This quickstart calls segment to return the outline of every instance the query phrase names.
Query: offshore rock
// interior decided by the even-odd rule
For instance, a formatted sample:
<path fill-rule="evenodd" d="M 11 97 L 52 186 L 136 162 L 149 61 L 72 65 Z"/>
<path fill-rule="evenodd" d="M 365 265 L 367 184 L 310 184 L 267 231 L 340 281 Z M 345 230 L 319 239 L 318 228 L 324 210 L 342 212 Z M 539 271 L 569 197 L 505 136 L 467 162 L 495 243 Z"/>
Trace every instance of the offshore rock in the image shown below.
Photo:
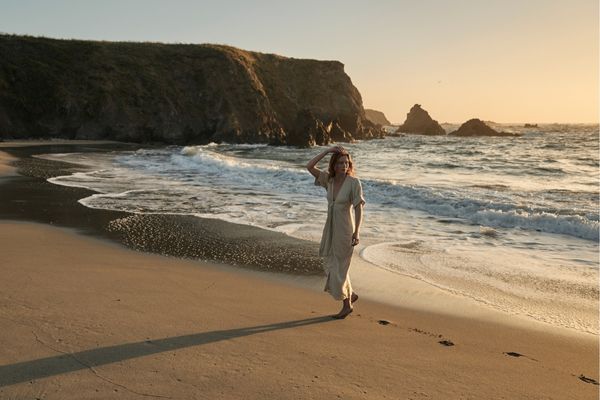
<path fill-rule="evenodd" d="M 396 133 L 404 133 L 428 135 L 445 135 L 446 133 L 439 123 L 431 118 L 427 111 L 421 108 L 420 104 L 415 104 L 408 113 L 406 121 L 397 129 Z"/>
<path fill-rule="evenodd" d="M 474 118 L 464 123 L 455 131 L 449 133 L 449 136 L 460 136 L 464 137 L 481 136 L 520 136 L 522 135 L 506 132 L 499 132 L 495 130 L 487 125 L 482 121 L 478 119 Z"/>
<path fill-rule="evenodd" d="M 340 62 L 288 58 L 277 55 L 246 51 L 223 45 L 210 45 L 110 42 L 52 39 L 0 34 L 0 139 L 33 138 L 108 139 L 141 143 L 200 144 L 211 142 L 291 144 L 306 146 L 330 141 L 321 126 L 334 121 L 352 138 L 372 138 L 373 130 L 365 116 L 361 97 Z M 298 129 L 298 114 L 308 109 L 314 117 L 315 126 L 308 134 Z"/>

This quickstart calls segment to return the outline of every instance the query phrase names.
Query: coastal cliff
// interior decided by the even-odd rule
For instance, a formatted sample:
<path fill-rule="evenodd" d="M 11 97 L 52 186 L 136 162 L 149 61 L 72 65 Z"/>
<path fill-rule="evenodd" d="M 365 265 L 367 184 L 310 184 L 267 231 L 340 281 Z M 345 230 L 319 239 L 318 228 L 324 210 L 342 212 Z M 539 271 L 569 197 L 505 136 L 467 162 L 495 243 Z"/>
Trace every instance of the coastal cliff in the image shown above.
<path fill-rule="evenodd" d="M 365 109 L 365 115 L 367 119 L 376 124 L 383 125 L 391 125 L 391 123 L 386 117 L 384 113 L 380 111 L 371 109 Z"/>
<path fill-rule="evenodd" d="M 106 139 L 144 143 L 157 142 L 172 144 L 199 144 L 211 142 L 291 144 L 302 146 L 328 143 L 332 140 L 326 128 L 315 134 L 305 132 L 307 114 L 315 126 L 336 126 L 343 130 L 347 140 L 383 137 L 383 131 L 365 118 L 361 97 L 340 62 L 288 58 L 277 55 L 246 51 L 223 45 L 209 45 L 110 42 L 50 39 L 0 34 L 0 138 L 31 138 Z"/>

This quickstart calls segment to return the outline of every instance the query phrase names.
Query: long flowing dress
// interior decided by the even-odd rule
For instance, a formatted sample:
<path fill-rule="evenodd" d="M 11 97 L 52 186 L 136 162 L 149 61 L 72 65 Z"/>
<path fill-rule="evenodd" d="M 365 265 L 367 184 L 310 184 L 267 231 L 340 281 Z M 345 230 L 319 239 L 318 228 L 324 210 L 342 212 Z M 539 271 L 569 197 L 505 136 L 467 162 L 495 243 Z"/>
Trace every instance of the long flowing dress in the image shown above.
<path fill-rule="evenodd" d="M 352 210 L 361 204 L 365 204 L 360 180 L 351 176 L 346 177 L 335 198 L 333 198 L 333 180 L 327 172 L 321 171 L 319 175 L 315 180 L 315 185 L 326 188 L 328 205 L 327 218 L 323 231 L 319 252 L 320 257 L 324 257 L 327 278 L 324 290 L 328 292 L 337 300 L 343 300 L 349 298 L 352 293 L 352 288 L 349 275 L 349 269 L 354 248 L 351 244 L 355 225 L 354 216 Z"/>

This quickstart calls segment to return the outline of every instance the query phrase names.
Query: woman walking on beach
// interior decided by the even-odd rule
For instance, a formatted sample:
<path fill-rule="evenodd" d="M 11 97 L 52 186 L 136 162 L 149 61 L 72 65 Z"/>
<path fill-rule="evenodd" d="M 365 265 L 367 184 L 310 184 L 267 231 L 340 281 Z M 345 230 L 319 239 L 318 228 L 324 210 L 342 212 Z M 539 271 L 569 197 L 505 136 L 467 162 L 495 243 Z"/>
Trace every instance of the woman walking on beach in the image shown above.
<path fill-rule="evenodd" d="M 362 187 L 360 181 L 354 177 L 354 168 L 350 154 L 342 146 L 335 146 L 324 151 L 309 161 L 306 167 L 315 178 L 315 185 L 324 187 L 327 191 L 328 211 L 319 251 L 319 255 L 325 259 L 325 268 L 327 276 L 325 291 L 329 292 L 335 299 L 342 301 L 342 308 L 339 313 L 332 317 L 339 319 L 343 319 L 353 311 L 352 303 L 358 300 L 358 295 L 353 292 L 349 275 L 349 269 L 354 248 L 359 242 L 359 231 L 362 220 L 362 211 L 365 203 L 362 192 Z M 320 171 L 316 166 L 319 161 L 329 153 L 332 153 L 327 171 Z"/>

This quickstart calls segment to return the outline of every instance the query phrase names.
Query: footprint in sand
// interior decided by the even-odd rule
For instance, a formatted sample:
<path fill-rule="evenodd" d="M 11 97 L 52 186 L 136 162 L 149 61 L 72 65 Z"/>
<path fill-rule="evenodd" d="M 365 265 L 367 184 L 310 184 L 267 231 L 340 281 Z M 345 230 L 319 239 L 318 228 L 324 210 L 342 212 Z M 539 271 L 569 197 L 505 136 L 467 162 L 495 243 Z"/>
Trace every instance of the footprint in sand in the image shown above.
<path fill-rule="evenodd" d="M 514 357 L 523 357 L 523 355 L 519 353 L 515 352 L 505 352 L 504 354 Z"/>
<path fill-rule="evenodd" d="M 385 320 L 378 320 L 378 323 L 381 325 L 388 325 L 392 322 Z"/>
<path fill-rule="evenodd" d="M 443 338 L 443 335 L 430 332 L 426 331 L 416 328 L 410 328 L 409 330 L 413 332 L 433 337 L 442 338 Z"/>
<path fill-rule="evenodd" d="M 448 340 L 441 340 L 443 341 L 439 341 L 438 343 L 443 345 L 446 346 L 454 346 L 454 343 L 452 341 Z"/>
<path fill-rule="evenodd" d="M 535 361 L 537 362 L 538 360 L 532 358 L 522 354 L 515 352 L 504 352 L 503 354 L 513 357 L 517 358 L 522 357 L 530 360 Z"/>
<path fill-rule="evenodd" d="M 582 381 L 586 383 L 589 383 L 595 385 L 599 385 L 599 382 L 591 378 L 589 378 L 581 374 L 578 378 Z"/>

